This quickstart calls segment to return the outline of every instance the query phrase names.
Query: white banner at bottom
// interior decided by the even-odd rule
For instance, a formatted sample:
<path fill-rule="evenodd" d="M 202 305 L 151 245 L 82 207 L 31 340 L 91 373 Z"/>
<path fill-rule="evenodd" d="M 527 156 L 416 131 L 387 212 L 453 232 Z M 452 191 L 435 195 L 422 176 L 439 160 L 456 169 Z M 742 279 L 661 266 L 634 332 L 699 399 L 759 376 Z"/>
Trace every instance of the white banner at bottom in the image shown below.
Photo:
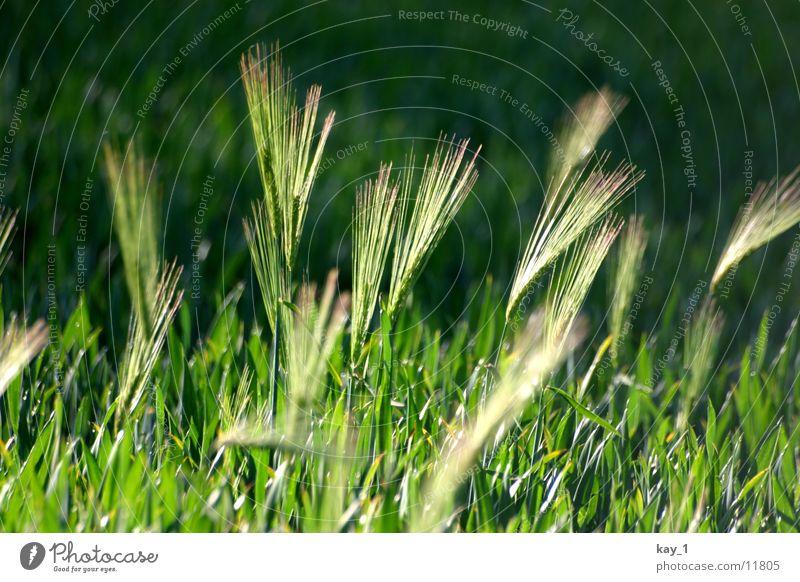
<path fill-rule="evenodd" d="M 800 534 L 339 534 L 30 534 L 0 534 L 0 580 L 100 580 L 119 581 L 166 580 L 168 575 L 200 580 L 239 580 L 244 576 L 259 576 L 258 580 L 398 581 L 464 578 L 468 580 L 551 579 L 648 580 L 800 580 Z"/>

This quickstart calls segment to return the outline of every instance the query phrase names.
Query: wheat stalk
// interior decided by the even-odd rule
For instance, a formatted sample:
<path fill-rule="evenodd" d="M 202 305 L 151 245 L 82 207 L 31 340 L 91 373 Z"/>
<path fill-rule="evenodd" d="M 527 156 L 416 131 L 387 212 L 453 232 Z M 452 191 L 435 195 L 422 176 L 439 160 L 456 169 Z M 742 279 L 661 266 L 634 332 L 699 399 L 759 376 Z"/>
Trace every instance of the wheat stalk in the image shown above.
<path fill-rule="evenodd" d="M 342 527 L 348 481 L 355 456 L 349 443 L 349 431 L 343 415 L 339 417 L 324 412 L 321 419 L 310 414 L 311 407 L 320 403 L 331 358 L 340 340 L 347 318 L 349 299 L 347 294 L 335 297 L 337 272 L 331 270 L 318 302 L 316 285 L 310 284 L 302 285 L 298 293 L 287 333 L 287 411 L 285 424 L 276 430 L 263 421 L 263 411 L 258 411 L 255 418 L 243 419 L 240 414 L 233 425 L 224 427 L 215 444 L 217 448 L 228 447 L 271 448 L 282 454 L 275 459 L 283 459 L 275 472 L 275 479 L 271 484 L 271 496 L 281 490 L 280 481 L 287 468 L 303 457 L 314 456 L 321 475 L 320 491 L 310 491 L 324 517 L 313 520 L 305 528 L 339 531 Z"/>
<path fill-rule="evenodd" d="M 330 361 L 347 321 L 350 297 L 346 292 L 336 297 L 337 271 L 333 270 L 328 275 L 321 297 L 317 301 L 317 286 L 312 283 L 301 285 L 295 303 L 289 311 L 292 315 L 285 329 L 287 405 L 286 423 L 279 436 L 265 422 L 265 411 L 259 410 L 255 418 L 245 419 L 242 414 L 233 414 L 240 408 L 236 403 L 242 401 L 242 396 L 238 394 L 224 404 L 223 409 L 226 420 L 217 446 L 231 444 L 245 446 L 273 446 L 287 438 L 291 442 L 300 442 L 309 435 L 299 422 L 318 401 L 326 384 L 325 379 L 330 367 Z M 242 375 L 242 381 L 249 384 L 249 375 Z"/>
<path fill-rule="evenodd" d="M 599 220 L 621 201 L 643 175 L 628 163 L 621 163 L 614 171 L 607 173 L 602 168 L 608 156 L 603 155 L 585 180 L 579 176 L 575 177 L 569 189 L 572 193 L 572 197 L 553 197 L 545 200 L 545 207 L 537 219 L 534 229 L 515 275 L 506 314 L 507 318 L 511 317 L 528 291 L 547 267 Z"/>
<path fill-rule="evenodd" d="M 740 210 L 714 273 L 711 284 L 712 291 L 730 269 L 751 253 L 800 222 L 800 166 L 779 182 L 777 177 L 768 182 L 758 184 L 749 202 Z"/>
<path fill-rule="evenodd" d="M 264 200 L 253 203 L 252 208 L 252 218 L 243 220 L 244 234 L 248 246 L 270 326 L 274 334 L 278 327 L 279 305 L 291 296 L 291 274 L 287 263 L 283 260 L 278 237 L 274 233 L 272 225 L 268 215 L 267 204 Z"/>
<path fill-rule="evenodd" d="M 428 260 L 469 193 L 475 185 L 478 175 L 475 162 L 481 148 L 477 148 L 471 159 L 461 167 L 470 140 L 466 139 L 456 143 L 455 137 L 440 136 L 433 156 L 426 159 L 409 219 L 405 224 L 413 182 L 414 162 L 413 152 L 408 156 L 403 179 L 398 237 L 394 250 L 389 297 L 387 304 L 387 312 L 391 320 L 395 320 L 401 307 Z"/>
<path fill-rule="evenodd" d="M 628 223 L 621 236 L 612 275 L 611 302 L 609 321 L 611 340 L 611 357 L 616 361 L 620 342 L 622 338 L 626 314 L 633 296 L 637 282 L 642 272 L 642 262 L 647 242 L 647 233 L 641 217 L 634 216 L 629 219 Z"/>
<path fill-rule="evenodd" d="M 119 392 L 116 411 L 116 421 L 118 426 L 121 418 L 135 415 L 144 396 L 153 370 L 160 356 L 171 323 L 181 303 L 183 293 L 178 287 L 182 268 L 174 262 L 164 264 L 160 272 L 152 305 L 152 324 L 149 330 L 144 326 L 140 316 L 134 311 L 131 318 L 126 349 L 126 354 L 119 380 Z"/>
<path fill-rule="evenodd" d="M 683 427 L 688 421 L 689 415 L 699 393 L 706 383 L 715 363 L 720 338 L 724 325 L 724 318 L 714 299 L 707 297 L 703 302 L 695 317 L 688 327 L 686 334 L 684 360 L 686 369 L 683 386 L 684 396 L 682 409 L 677 423 Z"/>
<path fill-rule="evenodd" d="M 256 149 L 267 214 L 273 235 L 278 239 L 283 261 L 292 270 L 307 211 L 309 197 L 318 169 L 324 147 L 336 116 L 332 111 L 325 118 L 321 132 L 315 141 L 314 131 L 321 92 L 320 86 L 314 85 L 308 90 L 302 111 L 296 104 L 296 92 L 293 87 L 291 72 L 282 68 L 279 50 L 276 45 L 268 59 L 261 54 L 267 50 L 258 45 L 241 57 L 241 71 Z"/>
<path fill-rule="evenodd" d="M 316 84 L 307 91 L 305 105 L 302 110 L 297 106 L 291 73 L 282 67 L 279 49 L 276 45 L 268 58 L 261 53 L 269 53 L 259 45 L 241 56 L 241 72 L 256 149 L 256 154 L 264 196 L 261 206 L 254 206 L 252 222 L 244 222 L 245 234 L 257 274 L 273 337 L 272 354 L 272 410 L 274 414 L 277 400 L 279 354 L 285 364 L 288 351 L 281 339 L 282 305 L 291 299 L 292 272 L 307 213 L 309 196 L 319 167 L 323 150 L 336 115 L 331 111 L 326 117 L 316 141 L 314 131 L 321 92 L 321 88 Z"/>
<path fill-rule="evenodd" d="M 390 183 L 391 164 L 381 166 L 376 180 L 369 180 L 358 189 L 356 195 L 356 205 L 353 212 L 354 231 L 353 250 L 352 286 L 353 292 L 353 310 L 351 328 L 351 362 L 356 362 L 362 349 L 375 308 L 385 265 L 397 225 L 398 182 Z"/>
<path fill-rule="evenodd" d="M 117 151 L 108 144 L 104 146 L 106 171 L 109 189 L 110 202 L 113 209 L 113 225 L 116 232 L 124 267 L 125 279 L 133 305 L 142 326 L 148 331 L 152 325 L 155 316 L 153 300 L 156 295 L 159 259 L 157 230 L 159 221 L 159 194 L 156 186 L 150 186 L 149 177 L 154 171 L 141 154 L 138 145 L 131 139 L 124 152 Z"/>

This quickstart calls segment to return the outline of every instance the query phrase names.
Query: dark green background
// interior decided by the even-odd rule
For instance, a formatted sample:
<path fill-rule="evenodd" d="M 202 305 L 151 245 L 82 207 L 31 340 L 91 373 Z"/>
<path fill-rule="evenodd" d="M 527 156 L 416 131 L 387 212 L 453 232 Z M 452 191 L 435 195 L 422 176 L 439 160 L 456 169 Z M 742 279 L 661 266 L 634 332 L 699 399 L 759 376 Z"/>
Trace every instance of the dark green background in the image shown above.
<path fill-rule="evenodd" d="M 120 261 L 110 230 L 111 212 L 97 152 L 104 140 L 124 140 L 136 132 L 157 164 L 164 197 L 163 252 L 190 266 L 192 228 L 206 175 L 215 176 L 215 189 L 202 228 L 210 252 L 202 264 L 202 300 L 194 303 L 202 325 L 212 315 L 215 299 L 251 274 L 240 223 L 260 190 L 238 70 L 239 55 L 254 43 L 280 40 L 301 92 L 313 82 L 323 84 L 322 110 L 336 109 L 338 119 L 326 152 L 329 157 L 355 143 L 368 142 L 366 150 L 339 160 L 322 174 L 313 193 L 301 264 L 315 280 L 338 263 L 343 287 L 349 287 L 349 223 L 355 183 L 387 159 L 400 163 L 413 137 L 420 154 L 440 131 L 455 132 L 483 145 L 480 182 L 415 290 L 425 309 L 446 322 L 458 317 L 473 288 L 490 272 L 503 290 L 507 286 L 542 199 L 540 179 L 548 153 L 548 141 L 532 123 L 499 99 L 451 84 L 453 73 L 503 88 L 531 106 L 553 129 L 564 110 L 585 93 L 605 84 L 630 97 L 630 104 L 602 142 L 616 161 L 628 157 L 649 174 L 622 211 L 644 213 L 651 233 L 647 267 L 657 279 L 643 322 L 653 324 L 671 292 L 685 298 L 698 279 L 709 279 L 743 195 L 743 151 L 753 149 L 755 175 L 762 180 L 800 164 L 798 84 L 794 63 L 800 60 L 800 5 L 797 1 L 740 2 L 752 36 L 745 36 L 724 0 L 651 2 L 623 1 L 539 3 L 545 10 L 524 2 L 240 2 L 237 12 L 210 31 L 170 74 L 152 110 L 142 120 L 136 114 L 165 68 L 188 42 L 235 2 L 137 2 L 121 0 L 93 21 L 89 2 L 13 2 L 0 4 L 2 51 L 0 129 L 5 136 L 17 94 L 23 87 L 31 92 L 14 145 L 5 203 L 21 209 L 19 230 L 3 296 L 10 308 L 37 315 L 46 313 L 46 245 L 56 242 L 58 302 L 65 315 L 75 304 L 75 246 L 80 197 L 88 176 L 94 180 L 88 226 L 91 309 L 101 318 L 127 311 Z M 744 318 L 756 318 L 772 302 L 793 235 L 788 234 L 741 265 L 731 298 Z M 660 59 L 684 108 L 699 179 L 693 196 L 687 192 L 675 119 L 650 63 Z M 526 28 L 528 39 L 511 38 L 472 23 L 400 21 L 397 11 L 421 9 L 478 13 Z M 593 33 L 598 45 L 625 64 L 631 75 L 621 79 L 555 20 L 561 7 L 581 16 L 576 28 Z M 602 285 L 595 285 L 591 309 L 604 309 Z"/>

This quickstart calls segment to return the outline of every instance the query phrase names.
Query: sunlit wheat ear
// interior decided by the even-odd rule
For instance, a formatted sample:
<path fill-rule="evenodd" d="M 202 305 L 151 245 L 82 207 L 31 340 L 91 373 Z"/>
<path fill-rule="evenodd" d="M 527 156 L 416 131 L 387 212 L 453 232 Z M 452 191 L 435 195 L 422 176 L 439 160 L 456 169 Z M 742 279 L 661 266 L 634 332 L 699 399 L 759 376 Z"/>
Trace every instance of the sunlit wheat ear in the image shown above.
<path fill-rule="evenodd" d="M 724 325 L 724 318 L 713 298 L 706 298 L 690 324 L 686 332 L 684 360 L 686 369 L 683 389 L 685 406 L 678 423 L 687 421 L 691 408 L 696 401 L 696 397 L 705 386 L 714 367 L 720 338 Z"/>
<path fill-rule="evenodd" d="M 426 158 L 420 182 L 416 190 L 416 195 L 407 225 L 405 219 L 413 181 L 414 155 L 410 154 L 406 162 L 406 170 L 403 177 L 400 225 L 394 251 L 389 298 L 387 309 L 389 317 L 394 320 L 412 287 L 464 201 L 474 186 L 478 177 L 475 162 L 481 148 L 477 148 L 468 162 L 464 160 L 469 142 L 467 138 L 456 143 L 455 138 L 450 139 L 441 135 L 432 158 Z"/>
<path fill-rule="evenodd" d="M 30 362 L 45 346 L 48 340 L 48 332 L 44 320 L 37 320 L 31 328 L 26 329 L 18 324 L 13 317 L 6 325 L 5 333 L 0 338 L 0 397 L 6 391 L 10 384 Z"/>
<path fill-rule="evenodd" d="M 603 171 L 603 166 L 608 156 L 603 154 L 588 176 L 578 175 L 573 178 L 568 188 L 569 194 L 546 199 L 544 208 L 538 216 L 526 249 L 516 271 L 513 282 L 506 314 L 507 319 L 511 318 L 528 292 L 547 267 L 583 234 L 620 202 L 643 176 L 643 172 L 638 171 L 629 163 L 622 163 L 612 172 Z"/>
<path fill-rule="evenodd" d="M 118 426 L 121 418 L 135 416 L 140 410 L 139 405 L 146 393 L 152 372 L 159 360 L 169 327 L 181 303 L 183 292 L 177 288 L 182 270 L 174 261 L 164 265 L 160 272 L 152 305 L 153 322 L 149 333 L 144 327 L 137 313 L 133 312 L 129 330 L 125 357 L 119 379 L 119 394 L 116 411 L 116 420 Z"/>
<path fill-rule="evenodd" d="M 352 269 L 353 309 L 351 328 L 351 362 L 355 363 L 359 358 L 375 308 L 386 261 L 397 224 L 398 183 L 390 183 L 391 164 L 381 166 L 377 179 L 368 181 L 357 190 L 355 207 L 353 211 L 353 265 Z"/>
<path fill-rule="evenodd" d="M 109 189 L 110 203 L 113 209 L 113 224 L 122 257 L 126 282 L 133 306 L 142 326 L 147 330 L 151 328 L 155 317 L 153 300 L 156 295 L 156 287 L 158 283 L 158 266 L 160 262 L 158 248 L 158 237 L 160 196 L 151 177 L 153 170 L 140 153 L 137 144 L 131 140 L 124 151 L 121 152 L 105 144 L 105 165 Z"/>
<path fill-rule="evenodd" d="M 604 87 L 598 92 L 585 95 L 576 105 L 573 111 L 565 116 L 557 138 L 557 146 L 552 151 L 549 165 L 548 188 L 548 197 L 554 197 L 563 193 L 572 176 L 583 169 L 593 153 L 600 138 L 627 103 L 627 99 Z"/>
<path fill-rule="evenodd" d="M 412 531 L 432 531 L 444 528 L 453 509 L 453 500 L 474 469 L 478 455 L 487 445 L 493 448 L 500 442 L 518 417 L 531 402 L 532 398 L 544 385 L 551 373 L 555 371 L 566 355 L 578 345 L 585 335 L 584 326 L 580 319 L 558 345 L 546 341 L 541 332 L 543 320 L 540 312 L 531 317 L 527 326 L 515 341 L 511 350 L 506 357 L 507 363 L 485 406 L 463 431 L 452 431 L 442 447 L 441 459 L 430 477 L 423 486 L 424 501 L 412 517 Z"/>
<path fill-rule="evenodd" d="M 45 346 L 48 340 L 48 332 L 44 320 L 37 320 L 30 329 L 20 325 L 12 313 L 10 320 L 6 323 L 4 332 L 0 339 L 0 397 L 5 392 L 10 384 L 30 362 Z M 0 206 L 0 274 L 2 274 L 10 256 L 9 246 L 13 235 L 16 218 L 16 212 Z"/>
<path fill-rule="evenodd" d="M 350 297 L 346 293 L 335 298 L 337 271 L 332 271 L 329 275 L 320 300 L 316 300 L 316 285 L 311 284 L 303 285 L 299 291 L 296 303 L 297 310 L 292 312 L 292 322 L 288 345 L 287 375 L 288 395 L 290 402 L 290 431 L 295 425 L 295 420 L 308 413 L 322 392 L 325 384 L 329 361 L 340 338 L 347 320 Z"/>
<path fill-rule="evenodd" d="M 324 147 L 334 121 L 334 112 L 328 114 L 316 140 L 314 131 L 321 92 L 321 88 L 315 84 L 307 91 L 304 108 L 300 109 L 296 103 L 296 91 L 293 87 L 291 72 L 282 68 L 280 53 L 276 45 L 271 52 L 259 45 L 241 57 L 241 71 L 257 153 L 258 164 L 265 197 L 266 209 L 273 231 L 280 242 L 283 258 L 291 272 L 306 216 L 309 196 L 319 167 Z"/>
<path fill-rule="evenodd" d="M 616 361 L 627 313 L 642 272 L 642 263 L 647 242 L 647 233 L 641 217 L 634 216 L 629 219 L 628 223 L 621 236 L 613 267 L 610 292 L 611 298 L 609 325 L 612 341 L 610 350 L 612 358 Z"/>
<path fill-rule="evenodd" d="M 0 206 L 0 275 L 4 271 L 10 257 L 11 253 L 9 248 L 15 225 L 17 213 L 5 207 Z"/>
<path fill-rule="evenodd" d="M 248 246 L 264 304 L 271 329 L 276 331 L 278 308 L 282 301 L 288 301 L 291 296 L 291 274 L 287 264 L 283 259 L 280 242 L 273 229 L 268 213 L 266 202 L 260 201 L 253 204 L 252 209 L 252 218 L 243 220 L 245 238 Z"/>
<path fill-rule="evenodd" d="M 737 264 L 749 254 L 800 222 L 800 166 L 781 181 L 774 177 L 769 183 L 759 183 L 749 202 L 741 208 L 730 234 L 726 245 L 713 276 L 711 285 L 712 290 L 733 266 Z"/>
<path fill-rule="evenodd" d="M 544 340 L 547 345 L 557 348 L 567 335 L 584 301 L 599 268 L 622 227 L 621 220 L 610 215 L 605 221 L 584 235 L 572 248 L 557 265 L 547 293 L 543 322 L 544 330 Z"/>

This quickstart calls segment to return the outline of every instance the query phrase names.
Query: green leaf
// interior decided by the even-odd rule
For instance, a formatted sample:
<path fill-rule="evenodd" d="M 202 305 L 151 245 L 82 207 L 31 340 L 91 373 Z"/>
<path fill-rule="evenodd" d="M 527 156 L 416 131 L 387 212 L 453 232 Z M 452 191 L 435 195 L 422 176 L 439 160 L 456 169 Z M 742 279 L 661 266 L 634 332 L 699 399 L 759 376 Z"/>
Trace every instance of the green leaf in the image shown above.
<path fill-rule="evenodd" d="M 556 393 L 566 400 L 574 410 L 582 416 L 595 423 L 617 436 L 621 436 L 617 430 L 607 421 L 583 405 L 566 392 L 558 388 L 552 386 L 548 386 L 549 389 Z"/>
<path fill-rule="evenodd" d="M 769 469 L 767 467 L 756 474 L 756 475 L 747 482 L 737 497 L 736 502 L 740 502 L 747 494 L 759 485 L 760 485 L 766 476 Z"/>

